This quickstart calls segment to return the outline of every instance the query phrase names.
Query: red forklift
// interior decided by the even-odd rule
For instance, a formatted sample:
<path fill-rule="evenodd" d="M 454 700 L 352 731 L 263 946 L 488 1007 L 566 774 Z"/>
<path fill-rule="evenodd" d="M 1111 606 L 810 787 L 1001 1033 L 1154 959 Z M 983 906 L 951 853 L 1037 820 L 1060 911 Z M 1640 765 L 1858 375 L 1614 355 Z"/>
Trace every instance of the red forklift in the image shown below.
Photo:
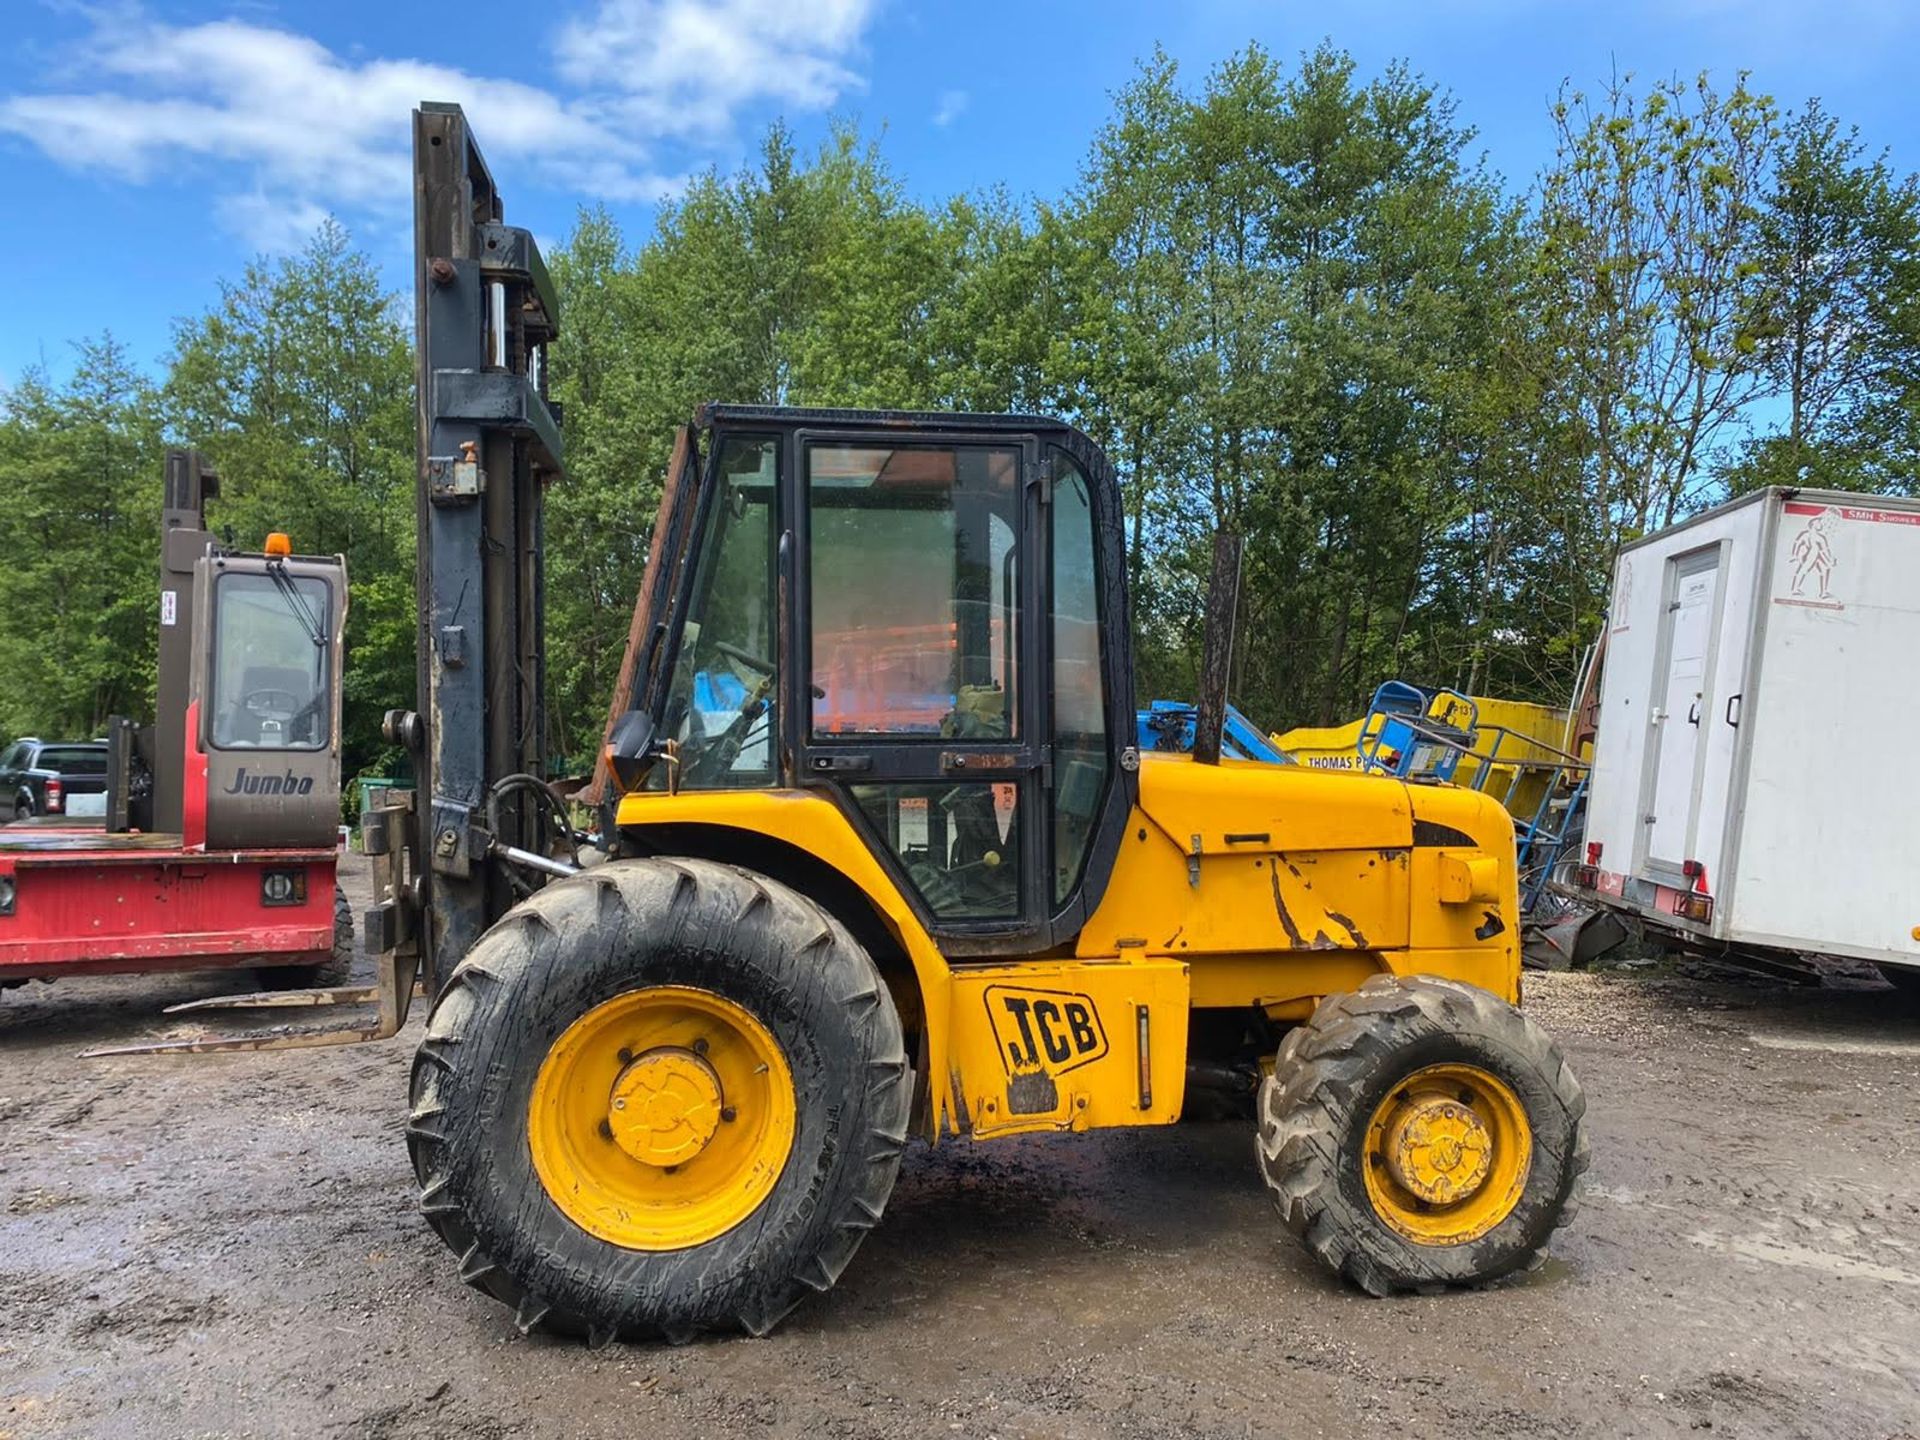
<path fill-rule="evenodd" d="M 76 975 L 248 967 L 266 986 L 323 987 L 344 984 L 354 951 L 351 918 L 335 879 L 339 831 L 341 642 L 348 593 L 343 557 L 296 556 L 287 535 L 270 535 L 261 554 L 230 550 L 205 528 L 205 502 L 218 494 L 218 477 L 198 451 L 168 452 L 162 525 L 156 724 L 145 728 L 121 716 L 109 720 L 106 814 L 95 820 L 53 816 L 0 827 L 0 988 Z"/>

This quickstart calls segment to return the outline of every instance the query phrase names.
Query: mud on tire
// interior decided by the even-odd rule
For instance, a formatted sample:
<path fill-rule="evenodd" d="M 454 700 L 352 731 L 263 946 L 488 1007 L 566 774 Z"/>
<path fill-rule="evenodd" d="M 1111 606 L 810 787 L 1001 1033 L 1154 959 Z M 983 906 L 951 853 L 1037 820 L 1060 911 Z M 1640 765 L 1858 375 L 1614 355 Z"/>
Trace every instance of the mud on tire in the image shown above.
<path fill-rule="evenodd" d="M 255 968 L 255 978 L 265 990 L 340 987 L 350 982 L 355 952 L 352 911 L 343 890 L 336 883 L 334 895 L 334 930 L 331 956 L 318 965 L 265 966 Z"/>
<path fill-rule="evenodd" d="M 538 1327 L 584 1336 L 595 1346 L 616 1338 L 684 1341 L 707 1329 L 766 1333 L 805 1296 L 830 1289 L 885 1207 L 904 1146 L 913 1083 L 895 1005 L 868 955 L 835 918 L 784 885 L 735 867 L 691 859 L 617 861 L 543 889 L 502 918 L 454 971 L 433 1010 L 412 1068 L 409 1148 L 427 1221 L 459 1258 L 461 1279 L 512 1308 L 522 1333 Z M 535 1170 L 529 1144 L 529 1104 L 539 1070 L 552 1045 L 576 1019 L 617 995 L 655 985 L 708 989 L 749 1011 L 773 1034 L 791 1070 L 797 1109 L 792 1146 L 778 1180 L 751 1217 L 713 1239 L 678 1250 L 631 1250 L 588 1234 L 554 1205 Z"/>
<path fill-rule="evenodd" d="M 1576 1183 L 1589 1165 L 1584 1094 L 1553 1040 L 1518 1010 L 1478 987 L 1432 977 L 1375 976 L 1356 991 L 1326 998 L 1309 1021 L 1289 1031 L 1260 1093 L 1257 1148 L 1260 1168 L 1286 1225 L 1323 1262 L 1371 1295 L 1484 1282 L 1539 1265 L 1552 1232 L 1577 1212 Z M 1478 1238 L 1448 1244 L 1413 1241 L 1383 1221 L 1370 1200 L 1363 1173 L 1368 1120 L 1398 1085 L 1423 1067 L 1448 1064 L 1474 1065 L 1505 1082 L 1523 1105 L 1531 1139 L 1531 1163 L 1518 1200 L 1504 1218 Z"/>

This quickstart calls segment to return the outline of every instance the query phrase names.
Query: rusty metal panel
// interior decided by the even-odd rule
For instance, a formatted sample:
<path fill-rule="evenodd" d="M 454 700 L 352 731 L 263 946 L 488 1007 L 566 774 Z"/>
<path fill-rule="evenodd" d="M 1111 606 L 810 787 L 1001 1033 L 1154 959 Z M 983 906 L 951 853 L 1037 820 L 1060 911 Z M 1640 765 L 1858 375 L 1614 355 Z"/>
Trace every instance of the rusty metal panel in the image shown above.
<path fill-rule="evenodd" d="M 591 780 L 575 798 L 584 805 L 601 806 L 611 797 L 605 748 L 620 717 L 639 702 L 635 687 L 642 678 L 641 667 L 655 623 L 670 602 L 669 574 L 674 564 L 667 547 L 681 504 L 691 499 L 696 486 L 692 466 L 696 454 L 692 426 L 677 427 L 649 546 L 648 558 L 635 604 Z"/>

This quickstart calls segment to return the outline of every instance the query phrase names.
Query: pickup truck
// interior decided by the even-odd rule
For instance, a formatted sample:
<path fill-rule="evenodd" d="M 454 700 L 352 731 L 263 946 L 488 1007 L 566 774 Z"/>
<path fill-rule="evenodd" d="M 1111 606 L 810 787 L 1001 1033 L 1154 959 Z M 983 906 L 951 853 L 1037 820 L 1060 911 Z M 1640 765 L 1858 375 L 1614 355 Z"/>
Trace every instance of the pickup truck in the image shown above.
<path fill-rule="evenodd" d="M 42 815 L 87 818 L 104 817 L 108 767 L 107 745 L 104 741 L 48 742 L 30 736 L 17 741 L 0 753 L 0 799 L 6 807 L 0 819 L 26 820 Z"/>

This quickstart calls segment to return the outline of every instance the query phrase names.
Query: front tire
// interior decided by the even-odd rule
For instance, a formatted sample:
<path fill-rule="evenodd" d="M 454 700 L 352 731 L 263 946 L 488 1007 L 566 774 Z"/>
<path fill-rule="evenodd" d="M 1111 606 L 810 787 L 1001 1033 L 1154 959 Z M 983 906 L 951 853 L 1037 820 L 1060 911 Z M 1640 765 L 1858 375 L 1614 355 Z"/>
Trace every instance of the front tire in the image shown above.
<path fill-rule="evenodd" d="M 1553 1231 L 1575 1215 L 1575 1184 L 1589 1165 L 1582 1090 L 1553 1041 L 1517 1009 L 1478 987 L 1431 977 L 1375 976 L 1351 993 L 1332 996 L 1286 1037 L 1260 1094 L 1259 1164 L 1286 1225 L 1326 1264 L 1371 1295 L 1483 1283 L 1540 1264 Z"/>
<path fill-rule="evenodd" d="M 603 1344 L 617 1337 L 682 1342 L 707 1329 L 765 1334 L 807 1294 L 829 1289 L 886 1206 L 904 1145 L 912 1085 L 895 1004 L 869 957 L 835 918 L 782 884 L 731 866 L 689 859 L 616 861 L 540 890 L 487 932 L 447 981 L 413 1065 L 409 1146 L 428 1222 L 458 1256 L 462 1279 L 510 1306 L 523 1333 L 541 1325 Z"/>

